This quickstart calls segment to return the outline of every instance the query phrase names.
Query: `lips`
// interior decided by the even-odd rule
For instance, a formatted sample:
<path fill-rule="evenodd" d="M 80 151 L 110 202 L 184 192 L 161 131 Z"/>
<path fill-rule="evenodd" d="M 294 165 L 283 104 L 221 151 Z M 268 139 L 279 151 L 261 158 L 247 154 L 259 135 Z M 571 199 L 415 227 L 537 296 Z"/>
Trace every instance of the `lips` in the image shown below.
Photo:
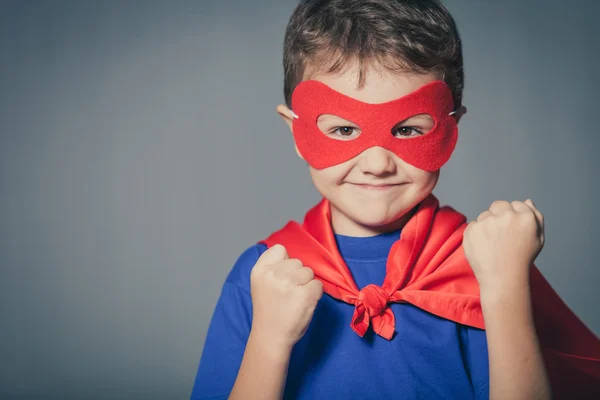
<path fill-rule="evenodd" d="M 366 184 L 358 183 L 354 183 L 352 184 L 360 188 L 370 190 L 388 190 L 402 185 L 406 183 L 391 183 L 387 184 L 375 183 L 364 183 Z"/>

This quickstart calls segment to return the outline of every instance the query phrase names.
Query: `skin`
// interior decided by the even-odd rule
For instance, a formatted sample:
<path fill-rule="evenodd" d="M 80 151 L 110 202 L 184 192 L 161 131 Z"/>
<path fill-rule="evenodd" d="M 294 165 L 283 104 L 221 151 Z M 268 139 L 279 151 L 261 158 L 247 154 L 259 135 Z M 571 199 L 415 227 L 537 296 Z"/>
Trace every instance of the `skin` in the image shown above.
<path fill-rule="evenodd" d="M 417 168 L 405 162 L 393 153 L 381 147 L 372 147 L 352 159 L 331 167 L 319 170 L 309 167 L 312 180 L 318 191 L 331 202 L 332 226 L 335 232 L 343 235 L 359 237 L 371 236 L 401 228 L 411 216 L 411 210 L 430 194 L 437 183 L 440 171 L 428 172 Z M 357 89 L 358 68 L 354 67 L 344 73 L 333 75 L 321 73 L 314 74 L 310 79 L 320 81 L 339 92 L 366 103 L 375 104 L 383 103 L 405 96 L 422 86 L 439 78 L 434 74 L 421 75 L 409 73 L 392 73 L 386 70 L 368 68 L 364 87 Z M 332 115 L 324 115 L 319 117 L 317 124 L 323 133 L 338 140 L 350 140 L 360 134 L 360 128 L 352 122 Z M 398 123 L 397 139 L 424 134 L 433 128 L 434 122 L 429 115 L 418 115 Z M 293 113 L 286 106 L 280 105 L 277 110 L 291 130 Z M 458 121 L 466 109 L 463 106 L 455 116 Z M 296 146 L 297 156 L 302 157 Z M 380 185 L 384 187 L 373 188 Z"/>
<path fill-rule="evenodd" d="M 529 276 L 529 270 L 544 245 L 544 220 L 542 215 L 530 199 L 523 202 L 494 201 L 490 208 L 479 215 L 476 221 L 470 222 L 464 233 L 463 244 L 465 255 L 471 266 L 480 286 L 480 299 L 486 327 L 490 373 L 490 399 L 551 399 L 551 391 L 533 320 Z"/>
<path fill-rule="evenodd" d="M 530 299 L 529 268 L 543 247 L 543 217 L 530 200 L 525 202 L 496 202 L 475 221 L 470 223 L 464 233 L 464 251 L 480 286 L 481 301 L 486 327 L 490 367 L 490 399 L 550 399 L 550 389 L 533 322 Z M 251 272 L 251 290 L 254 314 L 250 337 L 230 399 L 282 399 L 291 351 L 306 331 L 322 293 L 322 286 L 311 271 L 298 260 L 289 258 L 283 246 L 278 245 L 266 250 Z M 331 202 L 332 225 L 334 232 L 347 236 L 366 237 L 402 228 L 411 216 L 415 207 L 432 192 L 439 178 L 439 171 L 429 172 L 415 168 L 384 148 L 374 147 L 341 164 L 320 170 L 309 167 L 311 177 L 318 191 Z M 321 81 L 338 92 L 367 103 L 378 104 L 399 98 L 438 78 L 435 74 L 416 74 L 408 72 L 391 72 L 376 66 L 368 68 L 364 87 L 358 88 L 358 67 L 354 65 L 339 74 L 315 73 L 304 78 Z M 360 134 L 360 126 L 336 116 L 322 115 L 316 123 L 323 133 L 339 140 L 350 140 Z M 395 134 L 399 139 L 425 133 L 434 126 L 429 115 L 420 115 L 398 122 Z M 279 105 L 276 110 L 291 130 L 294 113 L 284 105 Z M 457 121 L 467 112 L 462 106 L 454 116 Z M 297 156 L 302 157 L 296 146 Z"/>

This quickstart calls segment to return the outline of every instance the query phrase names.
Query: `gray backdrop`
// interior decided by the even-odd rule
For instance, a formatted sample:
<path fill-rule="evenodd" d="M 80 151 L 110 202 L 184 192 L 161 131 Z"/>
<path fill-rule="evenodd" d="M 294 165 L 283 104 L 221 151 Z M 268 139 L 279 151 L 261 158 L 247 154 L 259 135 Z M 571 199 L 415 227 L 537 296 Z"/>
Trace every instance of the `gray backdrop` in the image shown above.
<path fill-rule="evenodd" d="M 284 30 L 296 0 L 164 1 L 2 1 L 0 8 L 0 393 L 1 399 L 183 399 L 189 396 L 212 310 L 226 274 L 242 251 L 291 219 L 299 219 L 318 199 L 304 164 L 295 155 L 289 131 L 273 110 L 282 100 L 281 50 Z M 440 198 L 473 218 L 495 199 L 534 199 L 547 218 L 547 244 L 538 261 L 541 270 L 575 312 L 595 331 L 600 334 L 599 285 L 598 150 L 598 68 L 597 1 L 446 1 L 463 36 L 467 78 L 465 96 L 468 114 L 461 122 L 459 145 L 435 192 Z"/>

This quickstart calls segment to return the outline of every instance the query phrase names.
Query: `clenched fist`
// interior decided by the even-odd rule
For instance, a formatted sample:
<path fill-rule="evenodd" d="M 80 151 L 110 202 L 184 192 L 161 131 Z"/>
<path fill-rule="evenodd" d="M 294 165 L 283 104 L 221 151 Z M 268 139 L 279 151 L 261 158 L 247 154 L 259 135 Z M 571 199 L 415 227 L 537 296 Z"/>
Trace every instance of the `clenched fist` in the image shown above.
<path fill-rule="evenodd" d="M 253 310 L 252 333 L 261 337 L 276 346 L 283 346 L 291 348 L 298 342 L 305 333 L 313 316 L 317 304 L 323 293 L 322 283 L 314 278 L 314 272 L 309 268 L 304 266 L 299 259 L 290 259 L 284 246 L 275 244 L 261 255 L 251 272 L 251 291 Z"/>
<path fill-rule="evenodd" d="M 474 221 L 470 222 L 464 232 L 463 243 L 465 255 L 479 283 L 480 290 L 502 289 L 528 282 L 529 269 L 540 252 L 544 244 L 544 218 L 530 199 L 524 202 L 514 201 L 510 203 L 506 201 L 496 201 Z"/>

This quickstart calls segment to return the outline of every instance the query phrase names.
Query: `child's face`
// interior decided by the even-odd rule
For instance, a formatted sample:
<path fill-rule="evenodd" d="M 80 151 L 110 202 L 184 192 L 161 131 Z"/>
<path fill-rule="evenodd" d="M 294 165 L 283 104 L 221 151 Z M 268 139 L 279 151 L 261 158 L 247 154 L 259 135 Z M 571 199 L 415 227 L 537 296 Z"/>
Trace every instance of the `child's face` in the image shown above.
<path fill-rule="evenodd" d="M 369 148 L 353 158 L 339 164 L 321 169 L 309 168 L 312 179 L 318 191 L 331 202 L 332 224 L 335 233 L 351 236 L 368 236 L 400 228 L 410 216 L 406 214 L 431 193 L 438 180 L 440 170 L 429 172 L 412 166 L 387 149 L 378 146 Z M 388 102 L 402 97 L 429 83 L 440 79 L 436 74 L 418 74 L 407 72 L 390 72 L 382 68 L 367 68 L 364 87 L 357 89 L 358 67 L 354 67 L 345 72 L 334 75 L 319 73 L 304 78 L 319 81 L 340 93 L 366 103 L 376 104 Z M 325 134 L 340 140 L 350 140 L 361 132 L 359 127 L 351 121 L 332 115 L 321 115 L 317 121 L 318 128 Z M 407 137 L 426 133 L 434 127 L 434 120 L 428 114 L 420 114 L 401 122 L 397 127 L 397 134 Z M 292 113 L 286 106 L 279 106 L 277 110 L 292 129 Z M 302 157 L 296 147 L 297 154 Z"/>

